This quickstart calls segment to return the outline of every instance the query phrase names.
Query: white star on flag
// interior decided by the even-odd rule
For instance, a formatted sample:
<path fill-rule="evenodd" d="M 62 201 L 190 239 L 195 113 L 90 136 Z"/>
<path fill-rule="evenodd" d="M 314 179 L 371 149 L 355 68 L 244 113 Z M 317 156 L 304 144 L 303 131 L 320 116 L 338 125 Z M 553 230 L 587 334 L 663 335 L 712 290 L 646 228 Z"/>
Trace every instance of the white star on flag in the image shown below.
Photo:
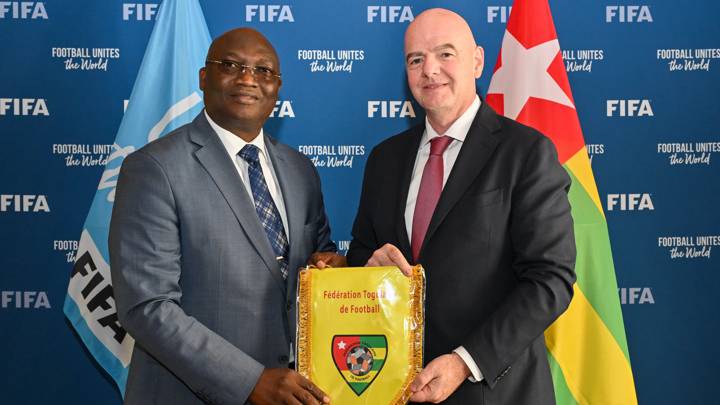
<path fill-rule="evenodd" d="M 504 115 L 515 120 L 520 113 L 530 97 L 544 99 L 574 108 L 574 104 L 553 78 L 547 71 L 548 68 L 560 50 L 558 40 L 554 39 L 527 49 L 507 30 L 503 39 L 501 51 L 501 67 L 494 73 L 487 94 L 504 94 Z"/>
<path fill-rule="evenodd" d="M 341 340 L 338 344 L 338 348 L 342 350 L 344 350 L 346 346 L 346 343 L 345 342 Z"/>

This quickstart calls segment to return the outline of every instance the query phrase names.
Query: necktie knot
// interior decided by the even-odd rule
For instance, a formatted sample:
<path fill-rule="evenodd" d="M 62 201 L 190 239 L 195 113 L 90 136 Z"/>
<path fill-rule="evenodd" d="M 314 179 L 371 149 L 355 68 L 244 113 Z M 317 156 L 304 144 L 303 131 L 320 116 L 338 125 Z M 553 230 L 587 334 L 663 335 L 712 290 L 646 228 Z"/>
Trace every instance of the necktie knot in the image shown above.
<path fill-rule="evenodd" d="M 452 142 L 453 138 L 446 136 L 441 136 L 434 138 L 430 141 L 431 145 L 430 155 L 438 156 L 439 155 L 441 156 L 449 145 Z"/>
<path fill-rule="evenodd" d="M 242 148 L 238 154 L 241 158 L 250 164 L 257 163 L 259 162 L 259 149 L 256 145 L 248 144 Z"/>

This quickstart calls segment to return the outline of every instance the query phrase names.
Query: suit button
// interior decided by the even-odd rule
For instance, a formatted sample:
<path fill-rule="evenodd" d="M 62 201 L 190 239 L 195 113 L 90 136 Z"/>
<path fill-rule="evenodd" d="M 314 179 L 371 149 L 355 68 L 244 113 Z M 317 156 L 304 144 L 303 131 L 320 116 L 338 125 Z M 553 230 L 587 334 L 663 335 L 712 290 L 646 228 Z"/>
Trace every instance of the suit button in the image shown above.
<path fill-rule="evenodd" d="M 278 357 L 278 361 L 280 364 L 284 364 L 287 365 L 289 361 L 289 357 L 285 355 L 282 355 Z"/>
<path fill-rule="evenodd" d="M 500 376 L 500 377 L 504 377 L 509 372 L 510 368 L 511 367 L 508 367 L 504 370 L 503 370 Z"/>
<path fill-rule="evenodd" d="M 290 311 L 291 310 L 293 306 L 293 302 L 289 300 L 288 300 L 286 304 L 286 311 Z"/>

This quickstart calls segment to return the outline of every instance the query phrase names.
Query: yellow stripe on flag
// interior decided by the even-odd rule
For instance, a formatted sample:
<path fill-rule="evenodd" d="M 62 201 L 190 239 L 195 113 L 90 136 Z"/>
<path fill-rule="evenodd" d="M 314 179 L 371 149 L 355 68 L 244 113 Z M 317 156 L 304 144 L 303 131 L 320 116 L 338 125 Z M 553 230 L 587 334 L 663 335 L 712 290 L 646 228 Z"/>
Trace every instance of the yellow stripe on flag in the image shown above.
<path fill-rule="evenodd" d="M 579 181 L 597 207 L 604 219 L 604 213 L 592 171 L 586 148 L 581 148 L 577 153 L 567 160 L 565 164 L 567 167 Z"/>
<path fill-rule="evenodd" d="M 386 349 L 382 348 L 371 348 L 373 355 L 375 359 L 380 359 L 384 360 L 386 356 Z"/>
<path fill-rule="evenodd" d="M 623 352 L 582 291 L 576 284 L 574 288 L 574 296 L 568 309 L 545 333 L 546 345 L 561 367 L 568 388 L 580 405 L 630 405 L 637 404 L 632 372 L 628 361 Z"/>
<path fill-rule="evenodd" d="M 367 374 L 361 377 L 364 380 L 360 381 L 358 377 L 351 372 L 347 370 L 340 371 L 343 375 L 346 381 L 356 383 L 354 382 L 363 383 L 370 383 L 375 376 L 378 372 L 379 371 L 371 371 Z"/>

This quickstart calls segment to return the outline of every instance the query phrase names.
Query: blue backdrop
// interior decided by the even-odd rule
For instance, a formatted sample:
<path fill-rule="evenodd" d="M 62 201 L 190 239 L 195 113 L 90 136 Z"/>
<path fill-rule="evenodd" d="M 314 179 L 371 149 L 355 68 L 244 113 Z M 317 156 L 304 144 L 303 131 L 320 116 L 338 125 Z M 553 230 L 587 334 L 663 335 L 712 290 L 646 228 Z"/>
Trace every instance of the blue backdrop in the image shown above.
<path fill-rule="evenodd" d="M 718 2 L 649 0 L 628 5 L 600 1 L 556 0 L 550 2 L 572 89 L 608 221 L 633 370 L 640 404 L 713 403 L 714 382 L 720 374 L 720 350 L 715 342 L 720 325 L 716 310 L 720 246 L 720 132 L 715 121 L 720 114 L 720 31 Z M 137 73 L 158 9 L 158 3 L 127 3 L 117 0 L 42 1 L 0 1 L 0 288 L 0 402 L 11 404 L 64 403 L 120 404 L 121 398 L 110 378 L 95 364 L 65 319 L 62 309 L 78 239 Z M 249 2 L 200 0 L 211 36 L 241 25 L 256 27 L 270 39 L 280 55 L 283 81 L 278 107 L 265 130 L 311 157 L 319 168 L 334 237 L 342 250 L 347 249 L 366 158 L 373 145 L 423 118 L 406 87 L 401 42 L 408 21 L 425 9 L 440 5 L 454 9 L 468 20 L 479 43 L 485 48 L 486 69 L 478 84 L 479 93 L 485 93 L 498 54 L 511 1 L 336 0 Z"/>

